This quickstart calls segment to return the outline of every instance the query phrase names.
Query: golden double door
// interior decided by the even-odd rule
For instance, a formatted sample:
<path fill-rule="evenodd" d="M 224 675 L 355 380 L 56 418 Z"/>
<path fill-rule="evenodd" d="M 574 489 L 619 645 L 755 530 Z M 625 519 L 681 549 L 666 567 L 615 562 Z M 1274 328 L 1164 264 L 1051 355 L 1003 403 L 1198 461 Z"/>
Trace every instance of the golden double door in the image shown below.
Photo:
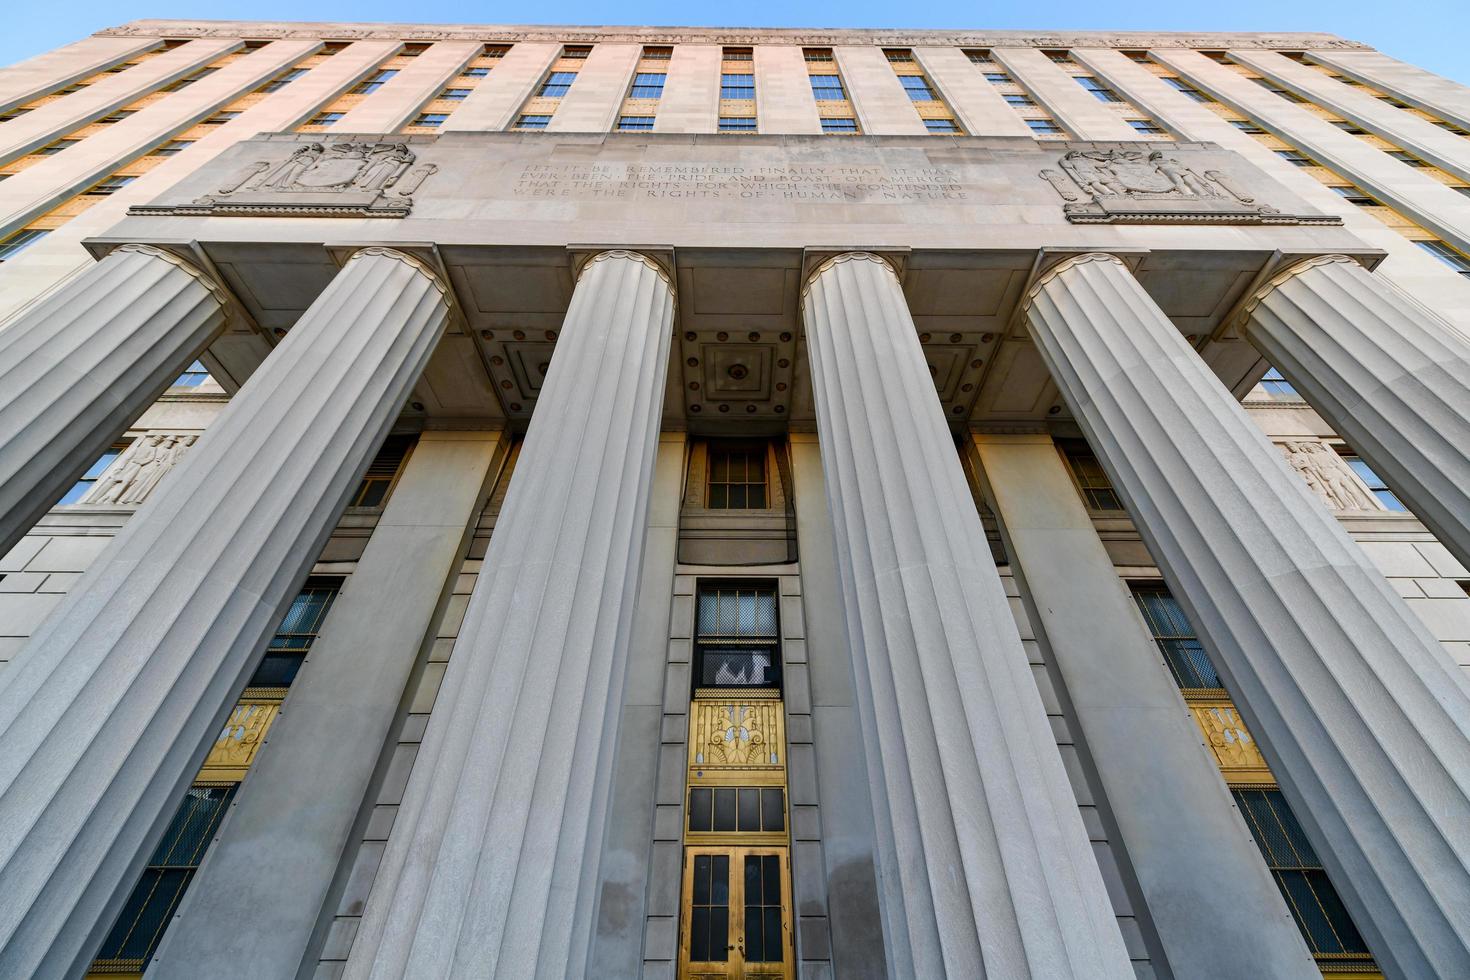
<path fill-rule="evenodd" d="M 681 927 L 680 976 L 689 980 L 742 980 L 746 978 L 793 977 L 794 950 L 793 927 L 789 902 L 790 878 L 788 850 L 784 847 L 687 846 L 683 876 L 683 907 Z"/>

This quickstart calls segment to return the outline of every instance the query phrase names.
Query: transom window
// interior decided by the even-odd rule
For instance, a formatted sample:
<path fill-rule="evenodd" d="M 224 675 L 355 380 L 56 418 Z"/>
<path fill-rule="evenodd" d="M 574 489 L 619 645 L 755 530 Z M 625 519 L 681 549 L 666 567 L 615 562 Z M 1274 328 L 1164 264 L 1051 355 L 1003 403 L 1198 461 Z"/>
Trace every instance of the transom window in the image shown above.
<path fill-rule="evenodd" d="M 696 626 L 697 687 L 778 687 L 780 680 L 779 639 L 776 590 L 772 585 L 737 583 L 716 583 L 701 586 L 697 595 Z"/>
<path fill-rule="evenodd" d="M 1093 510 L 1122 511 L 1123 506 L 1106 473 L 1089 447 L 1079 443 L 1064 446 L 1064 455 L 1088 507 Z"/>
<path fill-rule="evenodd" d="M 1133 594 L 1145 621 L 1177 685 L 1184 691 L 1219 690 L 1223 685 L 1184 611 L 1166 587 L 1158 583 L 1133 583 Z"/>
<path fill-rule="evenodd" d="M 660 99 L 667 76 L 663 73 L 637 73 L 630 92 L 630 97 L 636 99 Z"/>
<path fill-rule="evenodd" d="M 689 790 L 688 830 L 693 833 L 727 833 L 732 832 L 785 833 L 784 789 L 780 787 L 694 787 Z"/>
<path fill-rule="evenodd" d="M 712 509 L 766 509 L 768 505 L 767 453 L 765 445 L 755 444 L 726 445 L 712 442 L 708 449 L 707 508 Z"/>
<path fill-rule="evenodd" d="M 1365 460 L 1353 453 L 1339 450 L 1339 455 L 1373 494 L 1380 504 L 1387 510 L 1407 513 L 1407 508 L 1397 496 Z"/>

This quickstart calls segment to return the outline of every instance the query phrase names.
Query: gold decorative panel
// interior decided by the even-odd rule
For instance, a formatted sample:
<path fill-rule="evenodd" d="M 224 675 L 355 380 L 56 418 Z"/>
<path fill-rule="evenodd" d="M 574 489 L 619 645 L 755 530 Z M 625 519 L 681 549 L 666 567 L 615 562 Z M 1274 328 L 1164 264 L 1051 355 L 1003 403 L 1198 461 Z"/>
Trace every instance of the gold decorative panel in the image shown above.
<path fill-rule="evenodd" d="M 1257 744 L 1246 728 L 1232 702 L 1224 698 L 1203 700 L 1191 700 L 1188 705 L 1227 783 L 1241 785 L 1274 783 L 1274 778 Z"/>
<path fill-rule="evenodd" d="M 198 780 L 233 782 L 242 780 L 280 709 L 280 698 L 246 697 L 238 702 L 210 751 L 198 776 Z"/>
<path fill-rule="evenodd" d="M 690 705 L 689 780 L 691 785 L 725 783 L 760 784 L 785 783 L 785 758 L 783 704 L 773 691 L 731 689 L 719 692 L 699 692 Z"/>

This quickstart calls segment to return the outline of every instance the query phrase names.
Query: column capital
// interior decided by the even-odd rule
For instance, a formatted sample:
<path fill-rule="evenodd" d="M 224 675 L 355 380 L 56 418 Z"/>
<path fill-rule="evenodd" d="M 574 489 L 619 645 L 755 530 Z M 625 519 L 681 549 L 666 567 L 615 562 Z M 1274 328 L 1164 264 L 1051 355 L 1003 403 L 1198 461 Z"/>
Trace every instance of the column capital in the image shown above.
<path fill-rule="evenodd" d="M 866 261 L 876 263 L 888 271 L 896 281 L 900 279 L 898 270 L 890 260 L 883 256 L 869 251 L 855 250 L 834 255 L 821 262 L 807 277 L 802 289 L 801 295 L 803 299 L 814 282 L 825 273 L 836 266 L 853 261 Z"/>
<path fill-rule="evenodd" d="M 676 289 L 674 282 L 666 269 L 653 259 L 641 252 L 629 249 L 608 249 L 595 254 L 581 264 L 576 273 L 576 279 L 579 283 L 585 274 L 598 263 L 611 259 L 626 259 L 642 263 L 655 273 L 673 293 Z"/>
<path fill-rule="evenodd" d="M 1354 258 L 1344 254 L 1332 254 L 1319 256 L 1292 263 L 1274 273 L 1255 289 L 1252 293 L 1241 305 L 1233 326 L 1243 337 L 1247 325 L 1260 303 L 1282 285 L 1313 269 L 1336 264 L 1358 264 Z"/>
<path fill-rule="evenodd" d="M 374 245 L 361 248 L 352 253 L 345 262 L 343 267 L 363 257 L 378 256 L 398 260 L 428 277 L 436 290 L 443 296 L 448 297 L 450 292 L 439 271 L 418 258 L 406 252 L 387 246 Z"/>
<path fill-rule="evenodd" d="M 141 254 L 160 259 L 180 269 L 204 286 L 220 305 L 223 311 L 228 311 L 234 307 L 233 299 L 227 290 L 215 279 L 193 264 L 173 252 L 150 245 L 139 243 L 128 243 L 118 247 L 112 252 L 129 252 Z"/>
<path fill-rule="evenodd" d="M 1111 262 L 1126 267 L 1126 263 L 1117 255 L 1100 251 L 1094 251 L 1069 256 L 1046 269 L 1034 279 L 1023 298 L 1020 309 L 1023 314 L 1027 311 L 1037 296 L 1046 285 L 1064 272 L 1081 265 L 1098 262 Z"/>

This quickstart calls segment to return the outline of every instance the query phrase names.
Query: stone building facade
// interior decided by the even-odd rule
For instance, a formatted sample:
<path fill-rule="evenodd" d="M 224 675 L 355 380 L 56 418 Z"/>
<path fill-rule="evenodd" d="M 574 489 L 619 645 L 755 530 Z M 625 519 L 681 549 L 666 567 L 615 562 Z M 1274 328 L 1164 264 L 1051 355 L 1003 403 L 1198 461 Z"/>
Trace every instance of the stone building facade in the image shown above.
<path fill-rule="evenodd" d="M 1456 977 L 1470 974 L 1470 89 L 1332 35 L 720 30 L 136 21 L 0 71 L 0 902 L 0 975 L 301 978 L 548 977 Z"/>

